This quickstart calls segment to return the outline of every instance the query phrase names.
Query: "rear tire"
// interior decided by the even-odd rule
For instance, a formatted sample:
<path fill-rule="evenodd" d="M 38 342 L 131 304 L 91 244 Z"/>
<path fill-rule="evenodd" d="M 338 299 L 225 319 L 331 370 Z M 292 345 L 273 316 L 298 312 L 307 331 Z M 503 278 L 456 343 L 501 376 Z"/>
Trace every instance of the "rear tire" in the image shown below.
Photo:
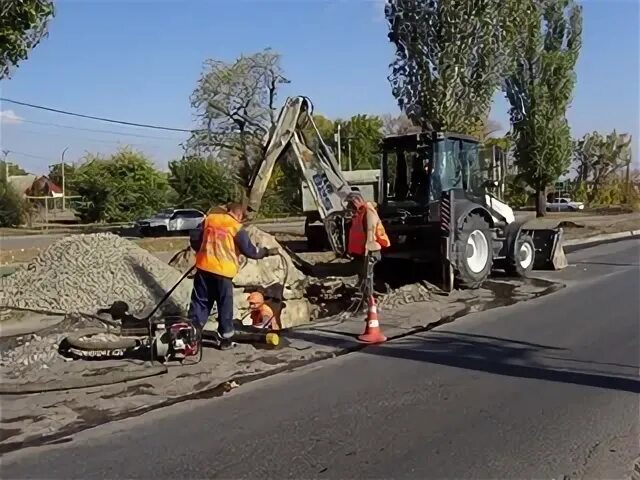
<path fill-rule="evenodd" d="M 525 277 L 532 270 L 535 262 L 535 247 L 532 237 L 528 235 L 519 235 L 516 241 L 516 244 L 511 256 L 506 260 L 505 267 L 505 272 L 510 276 L 514 276 Z"/>
<path fill-rule="evenodd" d="M 491 229 L 487 221 L 480 214 L 470 214 L 464 221 L 462 228 L 458 233 L 456 241 L 457 261 L 455 267 L 455 280 L 458 287 L 465 289 L 477 289 L 487 279 L 491 271 L 493 263 L 493 254 Z"/>

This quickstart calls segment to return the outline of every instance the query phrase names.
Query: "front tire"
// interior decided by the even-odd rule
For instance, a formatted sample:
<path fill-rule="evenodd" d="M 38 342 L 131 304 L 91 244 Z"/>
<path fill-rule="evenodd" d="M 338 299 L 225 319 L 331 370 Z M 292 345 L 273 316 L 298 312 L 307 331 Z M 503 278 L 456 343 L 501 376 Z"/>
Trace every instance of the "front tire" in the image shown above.
<path fill-rule="evenodd" d="M 533 268 L 535 261 L 535 247 L 532 237 L 528 235 L 519 235 L 516 241 L 515 247 L 506 262 L 505 267 L 505 272 L 509 275 L 523 277 L 528 275 Z"/>
<path fill-rule="evenodd" d="M 456 283 L 460 288 L 471 289 L 479 288 L 488 277 L 491 271 L 493 263 L 493 254 L 491 229 L 487 221 L 480 214 L 472 214 L 465 219 L 462 228 L 457 234 L 456 245 L 457 256 L 455 277 Z"/>

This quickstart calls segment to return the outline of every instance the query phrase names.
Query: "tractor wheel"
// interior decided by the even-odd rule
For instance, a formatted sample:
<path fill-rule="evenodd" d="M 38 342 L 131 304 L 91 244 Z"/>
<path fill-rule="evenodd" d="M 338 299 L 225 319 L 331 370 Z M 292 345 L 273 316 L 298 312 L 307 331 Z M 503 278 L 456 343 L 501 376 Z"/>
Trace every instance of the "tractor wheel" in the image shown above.
<path fill-rule="evenodd" d="M 512 255 L 506 259 L 505 268 L 505 272 L 509 275 L 523 277 L 527 275 L 533 268 L 535 260 L 535 247 L 532 237 L 528 235 L 519 235 Z"/>
<path fill-rule="evenodd" d="M 476 214 L 472 214 L 465 219 L 461 231 L 458 232 L 456 242 L 456 248 L 458 255 L 455 271 L 456 283 L 459 287 L 467 289 L 474 289 L 479 287 L 487 278 L 491 272 L 493 261 L 493 254 L 491 229 L 486 220 L 480 215 Z"/>

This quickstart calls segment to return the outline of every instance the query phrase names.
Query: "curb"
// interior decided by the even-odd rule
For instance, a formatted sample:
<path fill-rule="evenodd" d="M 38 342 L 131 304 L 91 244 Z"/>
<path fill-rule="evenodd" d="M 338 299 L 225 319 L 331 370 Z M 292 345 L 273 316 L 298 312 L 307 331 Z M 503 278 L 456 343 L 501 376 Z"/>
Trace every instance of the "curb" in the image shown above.
<path fill-rule="evenodd" d="M 564 240 L 563 247 L 580 247 L 584 247 L 602 243 L 606 243 L 615 241 L 635 238 L 640 237 L 640 230 L 634 230 L 630 231 L 621 232 L 597 235 L 589 237 L 577 239 Z M 569 250 L 574 250 L 573 248 Z"/>
<path fill-rule="evenodd" d="M 631 231 L 618 232 L 609 234 L 602 234 L 589 237 L 569 240 L 565 240 L 564 243 L 565 246 L 583 245 L 584 244 L 595 243 L 632 237 L 640 236 L 640 230 L 633 230 Z"/>

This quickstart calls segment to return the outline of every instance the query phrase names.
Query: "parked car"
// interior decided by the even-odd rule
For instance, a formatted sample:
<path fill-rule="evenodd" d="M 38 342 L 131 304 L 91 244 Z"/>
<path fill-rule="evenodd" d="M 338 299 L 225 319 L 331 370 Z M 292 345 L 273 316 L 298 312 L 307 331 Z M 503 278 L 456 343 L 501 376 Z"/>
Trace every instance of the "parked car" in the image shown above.
<path fill-rule="evenodd" d="M 558 212 L 567 211 L 573 211 L 571 212 L 579 211 L 584 209 L 584 203 L 580 202 L 574 202 L 569 198 L 563 197 L 565 198 L 556 198 L 551 201 L 547 203 L 547 211 L 554 211 Z"/>
<path fill-rule="evenodd" d="M 189 231 L 196 228 L 205 218 L 205 214 L 199 210 L 193 209 L 168 209 L 161 211 L 149 218 L 136 221 L 135 226 L 139 233 L 143 236 L 187 235 Z"/>

